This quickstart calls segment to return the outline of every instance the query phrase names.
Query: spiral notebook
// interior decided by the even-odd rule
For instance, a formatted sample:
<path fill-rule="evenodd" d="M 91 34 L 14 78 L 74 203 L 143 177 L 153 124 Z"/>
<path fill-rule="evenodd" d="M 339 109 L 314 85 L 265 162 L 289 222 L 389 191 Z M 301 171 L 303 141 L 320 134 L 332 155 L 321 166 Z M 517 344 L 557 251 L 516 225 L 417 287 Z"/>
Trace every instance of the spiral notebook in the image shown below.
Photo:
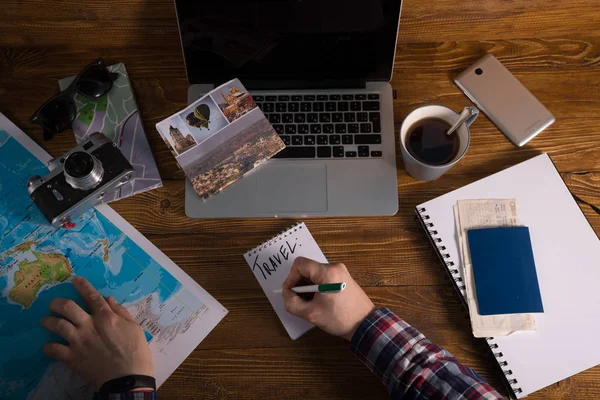
<path fill-rule="evenodd" d="M 536 314 L 537 331 L 517 332 L 505 337 L 485 338 L 503 372 L 514 397 L 520 398 L 600 363 L 600 289 L 600 240 L 585 217 L 547 154 L 542 154 L 522 163 L 418 206 L 416 212 L 463 301 L 466 296 L 461 274 L 462 268 L 456 236 L 453 207 L 458 200 L 492 198 L 516 198 L 522 225 L 529 227 L 544 310 L 544 314 Z"/>
<path fill-rule="evenodd" d="M 274 289 L 280 289 L 288 275 L 295 259 L 299 256 L 309 258 L 322 263 L 327 263 L 327 260 L 304 223 L 298 223 L 287 230 L 247 252 L 244 256 L 247 262 L 290 337 L 294 340 L 301 336 L 307 331 L 313 328 L 312 324 L 285 311 L 283 299 L 281 293 L 274 293 Z"/>

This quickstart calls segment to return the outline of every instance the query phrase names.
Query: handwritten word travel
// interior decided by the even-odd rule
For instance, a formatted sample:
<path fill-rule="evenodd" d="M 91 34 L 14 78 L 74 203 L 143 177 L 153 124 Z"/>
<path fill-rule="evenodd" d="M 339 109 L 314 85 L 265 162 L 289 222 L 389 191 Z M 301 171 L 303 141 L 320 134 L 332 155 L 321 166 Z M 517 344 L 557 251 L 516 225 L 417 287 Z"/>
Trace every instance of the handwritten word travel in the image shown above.
<path fill-rule="evenodd" d="M 261 263 L 259 263 L 258 259 L 260 254 L 257 255 L 254 262 L 252 268 L 254 272 L 257 268 L 261 271 L 262 275 L 265 280 L 267 279 L 267 275 L 271 276 L 284 262 L 288 260 L 290 256 L 294 254 L 296 250 L 297 244 L 294 243 L 293 246 L 287 241 L 281 245 L 278 252 L 272 255 L 266 260 Z"/>

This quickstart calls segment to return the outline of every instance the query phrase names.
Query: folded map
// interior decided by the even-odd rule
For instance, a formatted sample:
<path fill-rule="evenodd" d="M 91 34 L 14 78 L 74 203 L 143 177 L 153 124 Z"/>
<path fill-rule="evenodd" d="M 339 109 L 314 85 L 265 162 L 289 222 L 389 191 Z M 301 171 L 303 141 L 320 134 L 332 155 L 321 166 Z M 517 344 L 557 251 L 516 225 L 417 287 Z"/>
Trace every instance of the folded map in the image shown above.
<path fill-rule="evenodd" d="M 127 72 L 124 64 L 120 63 L 107 67 L 109 71 L 116 73 L 118 77 L 107 95 L 94 99 L 76 93 L 73 98 L 77 108 L 77 115 L 72 127 L 78 144 L 85 140 L 91 133 L 100 132 L 116 143 L 119 148 L 134 168 L 135 173 L 134 178 L 120 188 L 111 196 L 106 197 L 108 202 L 131 196 L 135 194 L 162 187 L 162 181 L 142 124 Z M 75 77 L 69 77 L 59 81 L 59 85 L 62 91 L 69 86 Z"/>

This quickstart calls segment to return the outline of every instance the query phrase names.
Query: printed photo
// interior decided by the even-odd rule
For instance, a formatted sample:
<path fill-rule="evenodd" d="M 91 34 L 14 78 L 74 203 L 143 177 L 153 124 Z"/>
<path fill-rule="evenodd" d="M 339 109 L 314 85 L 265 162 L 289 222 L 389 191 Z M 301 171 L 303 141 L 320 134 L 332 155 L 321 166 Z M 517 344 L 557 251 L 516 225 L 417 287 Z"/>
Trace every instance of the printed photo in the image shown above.
<path fill-rule="evenodd" d="M 285 148 L 285 145 L 241 83 L 235 79 L 215 89 L 206 96 L 178 113 L 160 122 L 156 126 L 163 139 L 190 181 L 198 195 L 206 199 L 221 191 L 241 178 L 246 173 L 259 166 Z"/>
<path fill-rule="evenodd" d="M 257 107 L 252 97 L 244 87 L 239 80 L 235 79 L 223 85 L 212 92 L 211 95 L 229 122 L 232 122 L 248 113 Z"/>
<path fill-rule="evenodd" d="M 197 192 L 203 199 L 207 199 L 241 178 L 244 174 L 257 167 L 286 147 L 270 124 L 259 111 L 247 115 L 245 127 L 241 128 L 236 124 L 227 127 L 197 146 L 178 160 Z"/>
<path fill-rule="evenodd" d="M 187 127 L 197 143 L 201 143 L 224 127 L 229 124 L 213 100 L 209 96 L 205 96 L 179 113 L 180 118 L 184 121 Z"/>
<path fill-rule="evenodd" d="M 176 157 L 193 148 L 197 143 L 183 121 L 178 115 L 175 115 L 157 124 L 156 126 L 164 141 L 167 145 L 172 154 Z"/>

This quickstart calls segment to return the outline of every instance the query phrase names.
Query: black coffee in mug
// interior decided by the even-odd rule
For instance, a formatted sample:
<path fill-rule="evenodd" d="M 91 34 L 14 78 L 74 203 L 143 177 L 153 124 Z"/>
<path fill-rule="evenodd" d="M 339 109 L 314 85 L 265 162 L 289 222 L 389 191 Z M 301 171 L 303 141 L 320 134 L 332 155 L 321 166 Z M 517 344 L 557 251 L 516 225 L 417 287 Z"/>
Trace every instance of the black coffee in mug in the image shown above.
<path fill-rule="evenodd" d="M 428 165 L 443 165 L 449 163 L 457 156 L 460 146 L 459 136 L 457 130 L 448 136 L 447 132 L 452 126 L 444 120 L 436 118 L 428 118 L 417 122 L 409 128 L 406 138 L 406 147 L 409 153 L 416 159 Z"/>

